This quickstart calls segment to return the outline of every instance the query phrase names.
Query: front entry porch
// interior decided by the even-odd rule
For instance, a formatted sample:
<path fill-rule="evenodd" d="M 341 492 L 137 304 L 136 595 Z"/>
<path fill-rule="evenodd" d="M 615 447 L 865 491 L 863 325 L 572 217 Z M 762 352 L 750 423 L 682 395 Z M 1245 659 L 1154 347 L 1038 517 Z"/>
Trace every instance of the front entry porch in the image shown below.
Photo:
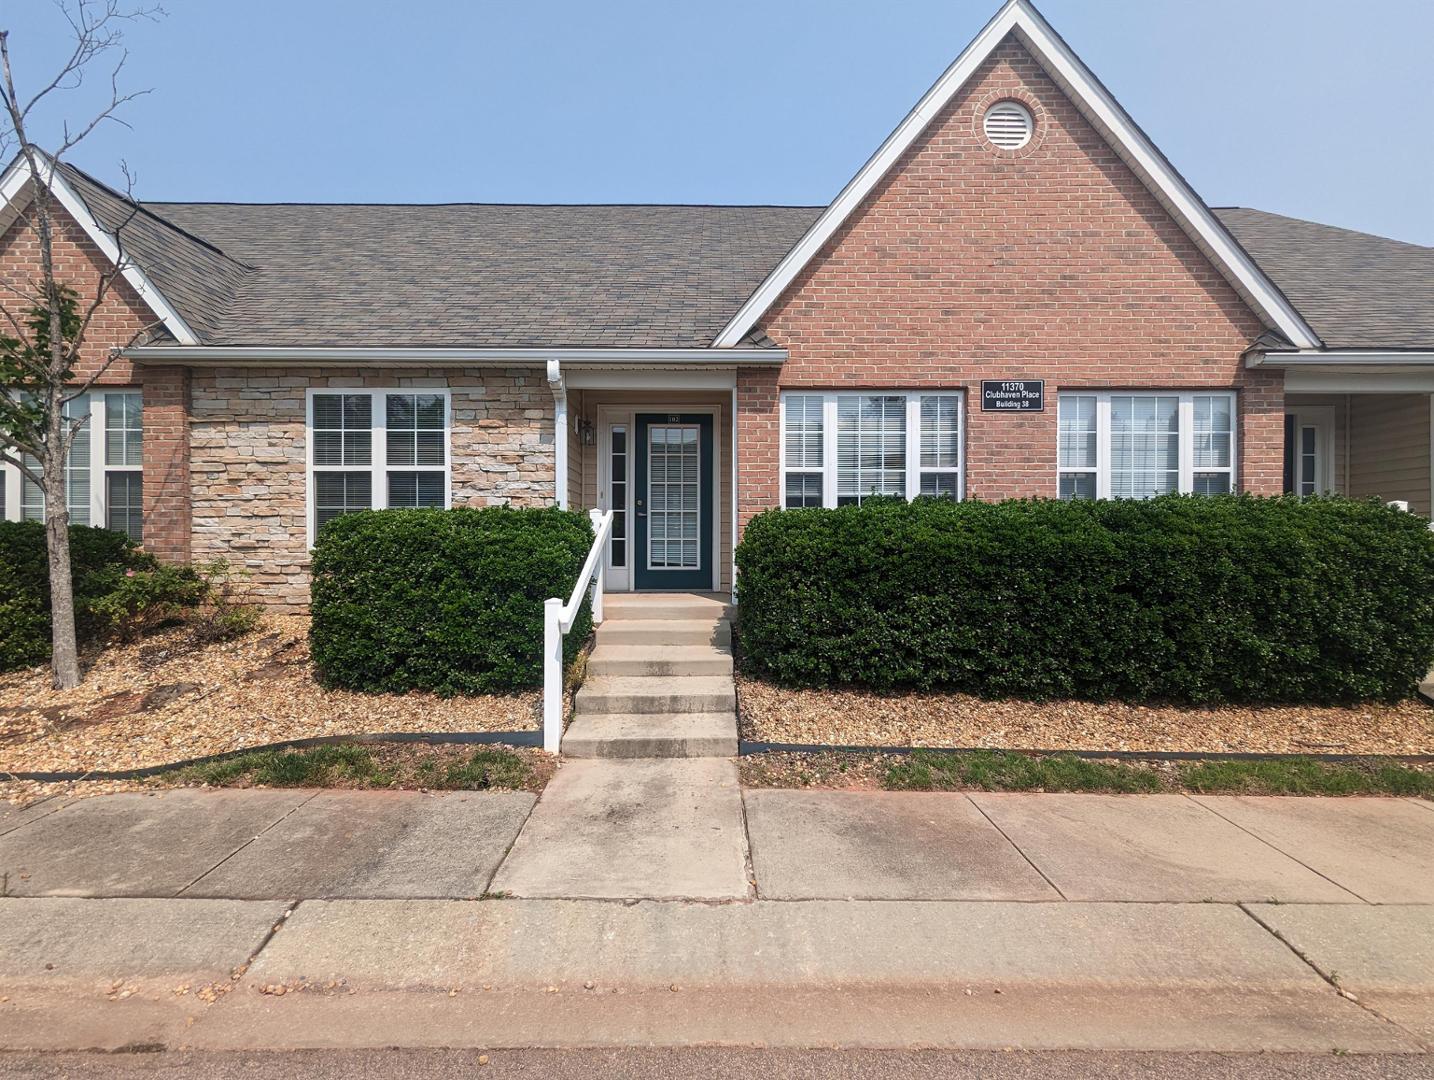
<path fill-rule="evenodd" d="M 586 388 L 569 392 L 568 504 L 571 509 L 614 511 L 613 535 L 605 557 L 605 588 L 611 592 L 725 592 L 731 590 L 733 535 L 733 479 L 732 390 L 723 389 L 652 390 L 648 389 Z"/>
<path fill-rule="evenodd" d="M 1286 395 L 1285 424 L 1284 491 L 1301 495 L 1332 493 L 1406 504 L 1410 511 L 1429 518 L 1434 505 L 1434 393 L 1352 392 L 1348 393 L 1291 393 Z"/>

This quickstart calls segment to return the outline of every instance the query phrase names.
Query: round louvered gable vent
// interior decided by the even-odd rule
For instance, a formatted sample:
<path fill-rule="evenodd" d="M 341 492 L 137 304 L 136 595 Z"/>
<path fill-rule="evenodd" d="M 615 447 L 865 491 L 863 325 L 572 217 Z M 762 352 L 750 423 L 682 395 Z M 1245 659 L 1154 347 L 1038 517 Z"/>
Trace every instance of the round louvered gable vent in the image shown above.
<path fill-rule="evenodd" d="M 993 145 L 1006 150 L 1018 150 L 1029 143 L 1033 133 L 1034 122 L 1031 113 L 1020 103 L 1013 101 L 1002 101 L 990 106 L 984 117 L 984 133 Z"/>

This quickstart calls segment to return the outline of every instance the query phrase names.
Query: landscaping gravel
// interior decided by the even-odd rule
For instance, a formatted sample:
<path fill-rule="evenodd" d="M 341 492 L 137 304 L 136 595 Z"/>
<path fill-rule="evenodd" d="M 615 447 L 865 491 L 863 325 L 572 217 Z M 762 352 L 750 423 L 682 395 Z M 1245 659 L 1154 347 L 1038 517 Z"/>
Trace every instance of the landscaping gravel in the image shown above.
<path fill-rule="evenodd" d="M 52 690 L 47 667 L 0 676 L 0 773 L 40 771 L 112 771 L 164 764 L 283 741 L 320 736 L 415 732 L 470 732 L 535 730 L 541 725 L 538 693 L 442 699 L 430 694 L 376 695 L 324 689 L 314 681 L 308 647 L 308 618 L 299 616 L 268 616 L 253 633 L 227 643 L 197 645 L 188 627 L 165 630 L 132 645 L 116 645 L 87 653 L 85 682 L 71 691 Z"/>
<path fill-rule="evenodd" d="M 919 693 L 883 695 L 852 690 L 793 690 L 738 676 L 739 730 L 742 740 L 803 745 L 895 747 L 913 746 L 1050 750 L 1094 750 L 1409 755 L 1434 754 L 1434 710 L 1420 700 L 1353 707 L 1250 707 L 1194 708 L 1071 701 L 990 701 L 963 694 Z"/>

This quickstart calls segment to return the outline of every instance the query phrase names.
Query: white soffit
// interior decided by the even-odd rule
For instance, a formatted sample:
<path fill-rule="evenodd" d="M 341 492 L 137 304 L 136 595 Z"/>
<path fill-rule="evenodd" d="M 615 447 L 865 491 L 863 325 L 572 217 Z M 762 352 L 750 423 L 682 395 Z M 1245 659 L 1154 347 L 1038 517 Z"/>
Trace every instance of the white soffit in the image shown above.
<path fill-rule="evenodd" d="M 939 79 L 720 332 L 714 342 L 717 347 L 733 347 L 742 340 L 940 112 L 949 103 L 1009 33 L 1016 37 L 1164 206 L 1251 307 L 1299 348 L 1318 348 L 1321 341 L 1286 298 L 1236 242 L 1200 198 L 1028 0 L 1009 0 Z"/>

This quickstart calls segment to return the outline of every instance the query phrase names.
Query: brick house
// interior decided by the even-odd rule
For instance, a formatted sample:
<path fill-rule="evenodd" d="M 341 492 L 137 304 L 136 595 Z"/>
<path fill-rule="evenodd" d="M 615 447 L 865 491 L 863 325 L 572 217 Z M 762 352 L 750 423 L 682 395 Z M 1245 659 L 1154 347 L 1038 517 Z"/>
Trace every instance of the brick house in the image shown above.
<path fill-rule="evenodd" d="M 60 265 L 78 287 L 116 259 L 127 269 L 90 339 L 90 359 L 125 349 L 80 410 L 91 422 L 70 463 L 75 520 L 125 529 L 168 559 L 225 557 L 248 569 L 259 595 L 279 610 L 306 606 L 308 554 L 320 523 L 358 507 L 510 504 L 617 510 L 606 578 L 610 589 L 727 589 L 742 524 L 768 506 L 839 505 L 875 493 L 969 497 L 1143 497 L 1166 491 L 1341 492 L 1434 509 L 1434 250 L 1253 210 L 1209 208 L 1026 0 L 1009 0 L 828 207 L 136 204 L 68 165 L 46 177 L 67 212 Z M 22 215 L 32 179 L 20 160 L 0 179 L 0 274 L 23 275 L 36 257 Z M 37 491 L 7 466 L 0 489 L 4 517 L 38 516 Z"/>

